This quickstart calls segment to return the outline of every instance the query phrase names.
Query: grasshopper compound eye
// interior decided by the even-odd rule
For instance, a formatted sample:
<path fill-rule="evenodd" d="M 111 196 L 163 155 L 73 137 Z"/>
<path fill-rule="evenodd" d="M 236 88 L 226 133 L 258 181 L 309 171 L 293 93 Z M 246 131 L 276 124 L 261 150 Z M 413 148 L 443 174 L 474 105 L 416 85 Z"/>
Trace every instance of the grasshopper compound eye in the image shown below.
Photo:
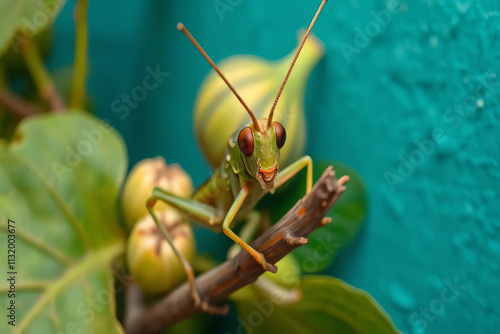
<path fill-rule="evenodd" d="M 254 139 L 253 134 L 250 128 L 249 127 L 245 127 L 239 134 L 238 139 L 238 145 L 240 150 L 244 155 L 249 157 L 253 154 L 254 150 Z"/>
<path fill-rule="evenodd" d="M 277 146 L 280 150 L 284 145 L 286 140 L 286 131 L 284 127 L 281 123 L 277 122 L 274 122 L 276 136 Z"/>

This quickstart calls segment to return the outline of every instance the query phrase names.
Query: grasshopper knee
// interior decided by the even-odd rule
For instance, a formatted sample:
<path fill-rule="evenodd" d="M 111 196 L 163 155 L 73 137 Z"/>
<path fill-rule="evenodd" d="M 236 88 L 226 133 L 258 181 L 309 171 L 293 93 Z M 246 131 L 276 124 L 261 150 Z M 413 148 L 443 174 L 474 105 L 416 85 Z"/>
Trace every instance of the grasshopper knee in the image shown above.
<path fill-rule="evenodd" d="M 152 196 L 148 198 L 146 202 L 146 207 L 149 209 L 153 208 L 156 203 L 158 199 L 154 196 Z"/>

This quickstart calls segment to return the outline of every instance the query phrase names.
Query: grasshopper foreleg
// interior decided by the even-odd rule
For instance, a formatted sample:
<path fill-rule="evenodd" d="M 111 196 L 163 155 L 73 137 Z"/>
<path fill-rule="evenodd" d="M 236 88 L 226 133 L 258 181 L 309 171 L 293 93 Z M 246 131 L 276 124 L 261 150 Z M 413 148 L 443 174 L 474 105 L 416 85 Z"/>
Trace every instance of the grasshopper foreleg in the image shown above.
<path fill-rule="evenodd" d="M 261 264 L 264 269 L 274 273 L 277 271 L 277 267 L 267 262 L 263 255 L 254 249 L 232 231 L 229 227 L 234 217 L 242 205 L 249 192 L 248 184 L 242 187 L 240 192 L 233 203 L 226 216 L 223 223 L 223 232 L 230 238 L 249 253 L 260 264 Z"/>
<path fill-rule="evenodd" d="M 244 241 L 248 243 L 254 238 L 257 231 L 262 221 L 262 214 L 255 210 L 249 213 L 245 223 L 239 234 L 240 234 L 240 238 Z M 227 254 L 227 258 L 230 259 L 236 256 L 242 249 L 238 244 L 233 244 L 230 248 Z"/>
<path fill-rule="evenodd" d="M 307 176 L 306 193 L 309 193 L 312 187 L 312 182 L 313 180 L 312 176 L 313 164 L 312 160 L 310 156 L 304 156 L 287 167 L 284 170 L 279 172 L 276 183 L 275 188 L 279 187 L 298 173 L 302 169 L 307 166 Z"/>

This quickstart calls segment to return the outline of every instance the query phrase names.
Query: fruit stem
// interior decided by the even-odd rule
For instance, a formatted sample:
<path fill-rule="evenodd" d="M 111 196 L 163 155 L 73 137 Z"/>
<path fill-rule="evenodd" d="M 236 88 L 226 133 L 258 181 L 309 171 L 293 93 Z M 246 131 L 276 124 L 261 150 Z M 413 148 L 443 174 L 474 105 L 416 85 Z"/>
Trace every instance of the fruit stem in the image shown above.
<path fill-rule="evenodd" d="M 73 80 L 69 104 L 71 108 L 80 109 L 84 106 L 86 91 L 87 67 L 88 32 L 88 26 L 87 22 L 88 12 L 88 0 L 79 0 L 76 6 L 74 14 L 76 27 L 75 44 L 75 56 L 73 72 Z"/>
<path fill-rule="evenodd" d="M 48 71 L 43 62 L 41 55 L 37 46 L 33 40 L 27 38 L 26 42 L 20 45 L 20 52 L 26 63 L 28 69 L 35 83 L 39 94 L 46 102 L 51 110 L 56 113 L 61 113 L 65 108 L 65 104 L 56 88 Z"/>
<path fill-rule="evenodd" d="M 20 119 L 36 114 L 41 113 L 41 111 L 13 93 L 8 89 L 0 86 L 0 106 L 4 106 L 6 110 Z"/>

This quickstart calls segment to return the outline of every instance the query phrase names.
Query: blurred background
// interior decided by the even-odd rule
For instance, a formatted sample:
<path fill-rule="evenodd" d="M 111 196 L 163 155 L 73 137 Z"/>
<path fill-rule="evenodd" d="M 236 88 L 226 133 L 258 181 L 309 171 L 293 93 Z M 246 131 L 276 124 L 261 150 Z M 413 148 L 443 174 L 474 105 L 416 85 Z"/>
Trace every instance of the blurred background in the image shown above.
<path fill-rule="evenodd" d="M 325 272 L 371 293 L 390 315 L 399 329 L 410 333 L 493 333 L 500 325 L 500 237 L 500 2 L 493 0 L 361 1 L 327 2 L 313 30 L 314 34 L 325 43 L 325 54 L 309 78 L 306 94 L 307 142 L 306 151 L 314 160 L 325 159 L 346 162 L 362 174 L 369 194 L 369 208 L 362 232 Z M 236 54 L 250 54 L 273 60 L 281 59 L 296 47 L 296 33 L 309 24 L 320 2 L 244 0 L 197 1 L 133 0 L 125 2 L 111 1 L 89 1 L 89 94 L 96 114 L 110 122 L 124 137 L 128 145 L 129 167 L 144 158 L 162 155 L 168 163 L 177 162 L 191 175 L 196 187 L 210 175 L 211 170 L 195 140 L 193 129 L 193 105 L 196 92 L 211 68 L 176 27 L 176 22 L 183 22 L 215 62 Z M 56 21 L 54 47 L 49 59 L 50 69 L 72 66 L 74 38 L 73 0 L 69 0 Z M 116 101 L 142 83 L 149 67 L 170 73 L 144 99 L 130 104 L 127 112 L 118 110 Z M 218 249 L 220 244 L 229 242 L 223 236 L 201 229 L 196 231 L 201 251 Z"/>

